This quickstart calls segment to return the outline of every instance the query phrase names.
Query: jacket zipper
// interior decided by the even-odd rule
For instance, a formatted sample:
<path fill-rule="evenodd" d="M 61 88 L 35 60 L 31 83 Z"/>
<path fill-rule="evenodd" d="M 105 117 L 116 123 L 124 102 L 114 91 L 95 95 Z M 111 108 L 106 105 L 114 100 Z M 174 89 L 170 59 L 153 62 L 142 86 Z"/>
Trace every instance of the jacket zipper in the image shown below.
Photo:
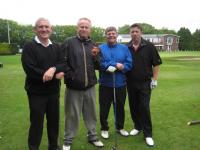
<path fill-rule="evenodd" d="M 88 85 L 88 79 L 87 70 L 87 66 L 86 53 L 85 48 L 83 42 L 82 44 L 83 51 L 84 59 L 84 67 L 85 71 L 84 69 L 85 73 L 85 87 L 89 86 Z"/>

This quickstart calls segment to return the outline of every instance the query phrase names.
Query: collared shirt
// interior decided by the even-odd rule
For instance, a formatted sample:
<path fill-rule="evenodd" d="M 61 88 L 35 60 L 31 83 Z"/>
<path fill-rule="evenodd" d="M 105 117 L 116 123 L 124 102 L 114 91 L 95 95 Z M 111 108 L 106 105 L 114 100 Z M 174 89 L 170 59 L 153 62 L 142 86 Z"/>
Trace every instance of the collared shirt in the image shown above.
<path fill-rule="evenodd" d="M 44 46 L 45 47 L 47 47 L 52 44 L 51 40 L 49 39 L 48 38 L 48 43 L 49 44 L 45 45 L 39 40 L 38 36 L 35 36 L 34 40 L 38 43 Z"/>

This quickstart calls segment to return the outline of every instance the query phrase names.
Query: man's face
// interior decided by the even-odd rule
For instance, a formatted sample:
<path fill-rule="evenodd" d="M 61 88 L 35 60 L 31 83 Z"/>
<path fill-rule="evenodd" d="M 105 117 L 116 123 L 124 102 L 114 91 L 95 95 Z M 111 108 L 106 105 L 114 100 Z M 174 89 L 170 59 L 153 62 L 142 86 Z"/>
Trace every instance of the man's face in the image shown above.
<path fill-rule="evenodd" d="M 106 37 L 107 43 L 112 45 L 116 43 L 117 41 L 117 32 L 115 31 L 110 31 L 106 33 Z"/>
<path fill-rule="evenodd" d="M 38 21 L 35 28 L 34 29 L 35 32 L 39 39 L 44 40 L 50 39 L 49 38 L 52 32 L 52 28 L 49 22 L 50 21 L 45 20 L 41 20 L 39 21 Z"/>
<path fill-rule="evenodd" d="M 138 27 L 134 27 L 130 29 L 130 34 L 133 41 L 140 41 L 142 33 L 140 29 Z"/>
<path fill-rule="evenodd" d="M 91 25 L 89 21 L 87 20 L 80 20 L 78 24 L 77 33 L 78 31 L 79 36 L 84 39 L 86 39 L 90 36 L 91 30 Z"/>

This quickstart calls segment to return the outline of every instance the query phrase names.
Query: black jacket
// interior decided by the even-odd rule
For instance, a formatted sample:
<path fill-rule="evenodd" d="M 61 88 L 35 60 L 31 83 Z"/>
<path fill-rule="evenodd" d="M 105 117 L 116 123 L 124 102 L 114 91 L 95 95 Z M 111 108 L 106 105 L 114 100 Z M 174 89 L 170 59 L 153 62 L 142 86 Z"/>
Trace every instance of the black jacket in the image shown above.
<path fill-rule="evenodd" d="M 76 35 L 76 37 L 73 37 L 69 38 L 63 43 L 62 48 L 65 53 L 65 54 L 67 61 L 67 67 L 65 75 L 65 83 L 68 88 L 79 90 L 84 90 L 90 87 L 91 87 L 97 83 L 97 80 L 95 72 L 95 68 L 98 67 L 99 62 L 99 58 L 97 57 L 93 57 L 91 51 L 94 45 L 94 42 L 89 39 L 87 40 L 83 40 L 79 39 Z"/>
<path fill-rule="evenodd" d="M 46 94 L 55 94 L 59 92 L 60 88 L 60 80 L 57 80 L 55 77 L 50 81 L 44 83 L 43 80 L 43 76 L 46 71 L 51 67 L 55 66 L 56 68 L 56 72 L 59 72 L 64 71 L 64 64 L 62 61 L 65 59 L 62 59 L 63 56 L 59 45 L 54 43 L 50 45 L 47 47 L 45 47 L 33 40 L 33 41 L 26 43 L 23 49 L 22 55 L 21 59 L 23 68 L 26 74 L 25 89 L 29 94 L 37 94 L 41 95 Z"/>
<path fill-rule="evenodd" d="M 139 82 L 150 81 L 152 76 L 153 76 L 153 72 L 152 68 L 155 66 L 162 64 L 162 61 L 155 46 L 151 43 L 147 41 L 142 38 L 141 41 L 141 43 L 137 51 L 134 50 L 132 41 L 129 42 L 128 45 L 130 51 L 132 55 L 133 59 L 134 66 L 132 70 L 127 72 L 127 77 L 128 83 L 134 83 Z"/>

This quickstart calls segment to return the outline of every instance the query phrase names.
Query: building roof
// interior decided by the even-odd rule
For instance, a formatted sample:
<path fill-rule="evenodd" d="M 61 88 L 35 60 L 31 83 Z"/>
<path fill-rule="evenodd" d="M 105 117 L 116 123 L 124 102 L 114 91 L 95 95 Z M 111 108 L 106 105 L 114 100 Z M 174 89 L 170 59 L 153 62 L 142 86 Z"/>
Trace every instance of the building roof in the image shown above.
<path fill-rule="evenodd" d="M 142 34 L 142 37 L 145 38 L 150 38 L 157 37 L 170 36 L 170 35 L 173 36 L 180 37 L 180 36 L 173 34 Z M 119 36 L 121 36 L 123 38 L 130 38 L 130 34 L 119 34 Z"/>

